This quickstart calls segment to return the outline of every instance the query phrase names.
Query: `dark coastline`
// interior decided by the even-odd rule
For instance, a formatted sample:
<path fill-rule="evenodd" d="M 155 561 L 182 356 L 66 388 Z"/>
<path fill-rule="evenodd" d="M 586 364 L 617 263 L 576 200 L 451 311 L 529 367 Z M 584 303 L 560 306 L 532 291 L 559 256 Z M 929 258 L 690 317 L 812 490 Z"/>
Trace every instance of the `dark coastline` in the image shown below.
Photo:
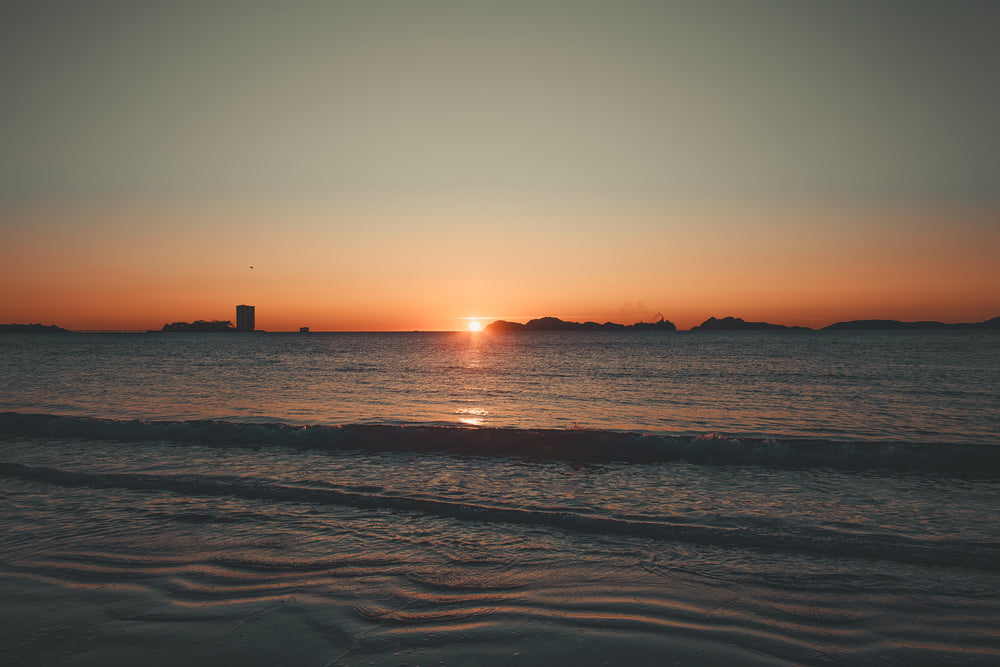
<path fill-rule="evenodd" d="M 701 324 L 690 328 L 691 332 L 746 331 L 803 332 L 820 331 L 881 330 L 1000 330 L 1000 316 L 982 322 L 949 324 L 937 321 L 904 322 L 896 320 L 859 320 L 839 322 L 819 329 L 762 322 L 749 322 L 737 317 L 728 316 L 723 318 L 711 317 Z M 486 331 L 628 331 L 677 331 L 676 326 L 667 319 L 652 323 L 640 322 L 628 325 L 611 322 L 600 324 L 593 322 L 569 322 L 553 317 L 544 317 L 521 323 L 498 320 L 485 327 Z"/>
<path fill-rule="evenodd" d="M 32 324 L 0 324 L 0 333 L 69 333 L 69 330 L 53 325 L 46 325 L 34 323 Z"/>
<path fill-rule="evenodd" d="M 799 326 L 789 326 L 764 322 L 747 322 L 739 318 L 730 316 L 720 319 L 711 317 L 700 325 L 692 327 L 691 331 L 811 331 L 811 328 Z"/>
<path fill-rule="evenodd" d="M 819 329 L 762 322 L 748 322 L 738 317 L 728 316 L 723 318 L 711 317 L 702 323 L 691 328 L 692 332 L 769 331 L 778 332 L 847 331 L 905 331 L 924 330 L 947 331 L 978 330 L 1000 330 L 1000 316 L 982 322 L 966 323 L 946 323 L 938 321 L 922 321 L 910 322 L 880 319 L 857 320 L 838 322 Z M 486 326 L 485 331 L 502 332 L 559 331 L 648 331 L 677 332 L 677 328 L 671 321 L 662 319 L 656 322 L 639 322 L 627 325 L 613 322 L 572 322 L 553 317 L 542 317 L 523 323 L 498 320 Z M 197 321 L 193 323 L 179 322 L 164 325 L 161 329 L 146 330 L 145 333 L 244 333 L 227 321 Z M 0 333 L 23 333 L 40 334 L 63 333 L 135 333 L 139 331 L 95 331 L 79 332 L 54 325 L 9 323 L 0 325 Z"/>
<path fill-rule="evenodd" d="M 651 323 L 640 322 L 630 325 L 608 322 L 603 323 L 587 322 L 582 323 L 565 321 L 554 317 L 545 317 L 531 320 L 524 324 L 502 320 L 495 321 L 485 328 L 490 331 L 610 331 L 635 330 L 676 331 L 676 327 L 672 322 L 662 319 L 657 322 Z"/>
<path fill-rule="evenodd" d="M 1000 329 L 1000 316 L 985 321 L 976 323 L 960 323 L 950 324 L 934 321 L 905 322 L 894 320 L 860 320 L 840 322 L 827 326 L 822 330 L 939 330 Z"/>

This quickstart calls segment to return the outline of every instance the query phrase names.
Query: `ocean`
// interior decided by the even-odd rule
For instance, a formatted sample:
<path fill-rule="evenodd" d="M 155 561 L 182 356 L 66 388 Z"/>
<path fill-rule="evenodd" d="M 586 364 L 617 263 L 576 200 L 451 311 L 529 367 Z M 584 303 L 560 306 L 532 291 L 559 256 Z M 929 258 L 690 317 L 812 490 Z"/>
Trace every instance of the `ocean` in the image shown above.
<path fill-rule="evenodd" d="M 1000 334 L 991 331 L 631 332 L 204 334 L 4 334 L 0 340 L 0 657 L 3 664 L 152 665 L 556 665 L 999 664 L 1000 643 Z"/>

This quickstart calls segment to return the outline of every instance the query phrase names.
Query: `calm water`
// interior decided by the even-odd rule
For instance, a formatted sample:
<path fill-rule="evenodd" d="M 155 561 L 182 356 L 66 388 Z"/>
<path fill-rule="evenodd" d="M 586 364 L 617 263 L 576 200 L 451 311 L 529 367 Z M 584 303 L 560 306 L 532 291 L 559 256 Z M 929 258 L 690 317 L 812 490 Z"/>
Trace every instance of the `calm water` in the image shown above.
<path fill-rule="evenodd" d="M 271 421 L 284 423 L 337 425 L 351 423 L 469 425 L 526 428 L 589 428 L 692 435 L 723 431 L 745 436 L 834 438 L 1000 444 L 1000 336 L 991 332 L 757 334 L 575 333 L 537 333 L 527 334 L 388 334 L 124 335 L 4 336 L 0 361 L 0 410 L 123 419 Z"/>
<path fill-rule="evenodd" d="M 995 664 L 1000 658 L 1000 373 L 1000 335 L 984 332 L 662 334 L 596 332 L 508 334 L 7 335 L 0 344 L 0 645 L 4 663 L 153 664 L 596 664 Z"/>

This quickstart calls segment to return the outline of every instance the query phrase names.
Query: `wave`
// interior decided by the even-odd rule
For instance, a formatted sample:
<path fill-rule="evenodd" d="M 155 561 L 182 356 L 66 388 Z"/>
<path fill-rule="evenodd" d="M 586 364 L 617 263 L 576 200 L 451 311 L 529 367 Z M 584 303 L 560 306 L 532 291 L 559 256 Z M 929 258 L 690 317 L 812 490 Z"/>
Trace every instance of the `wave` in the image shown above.
<path fill-rule="evenodd" d="M 643 464 L 676 461 L 714 465 L 758 465 L 779 467 L 928 472 L 1000 479 L 1000 446 L 987 444 L 926 443 L 788 438 L 752 438 L 713 433 L 691 436 L 652 434 L 586 429 L 527 429 L 417 425 L 364 424 L 337 426 L 237 422 L 216 420 L 165 421 L 118 420 L 31 413 L 0 412 L 0 434 L 18 437 L 48 437 L 108 440 L 132 442 L 152 441 L 250 447 L 276 446 L 334 451 L 340 450 L 430 452 L 489 457 L 517 457 L 529 460 L 560 460 L 587 463 L 617 462 Z"/>
<path fill-rule="evenodd" d="M 961 539 L 923 540 L 903 536 L 860 534 L 816 527 L 798 527 L 785 523 L 738 527 L 633 519 L 530 507 L 470 503 L 437 498 L 355 491 L 339 488 L 305 486 L 258 481 L 241 477 L 185 474 L 181 475 L 134 473 L 92 473 L 0 461 L 0 475 L 62 486 L 179 493 L 188 496 L 230 497 L 279 502 L 290 502 L 421 513 L 457 520 L 547 527 L 572 532 L 636 537 L 726 548 L 743 548 L 811 553 L 824 556 L 882 560 L 922 565 L 960 567 L 1000 572 L 1000 544 Z"/>

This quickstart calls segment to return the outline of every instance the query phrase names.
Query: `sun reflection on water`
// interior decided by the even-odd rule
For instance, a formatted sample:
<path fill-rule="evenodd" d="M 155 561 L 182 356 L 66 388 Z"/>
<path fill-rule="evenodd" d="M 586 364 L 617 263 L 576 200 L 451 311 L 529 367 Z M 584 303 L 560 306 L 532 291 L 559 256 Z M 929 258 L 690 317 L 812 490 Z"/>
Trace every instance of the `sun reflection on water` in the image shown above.
<path fill-rule="evenodd" d="M 490 414 L 488 410 L 480 408 L 467 408 L 456 411 L 456 414 L 461 415 L 458 420 L 462 424 L 473 426 L 484 426 L 486 417 Z"/>

